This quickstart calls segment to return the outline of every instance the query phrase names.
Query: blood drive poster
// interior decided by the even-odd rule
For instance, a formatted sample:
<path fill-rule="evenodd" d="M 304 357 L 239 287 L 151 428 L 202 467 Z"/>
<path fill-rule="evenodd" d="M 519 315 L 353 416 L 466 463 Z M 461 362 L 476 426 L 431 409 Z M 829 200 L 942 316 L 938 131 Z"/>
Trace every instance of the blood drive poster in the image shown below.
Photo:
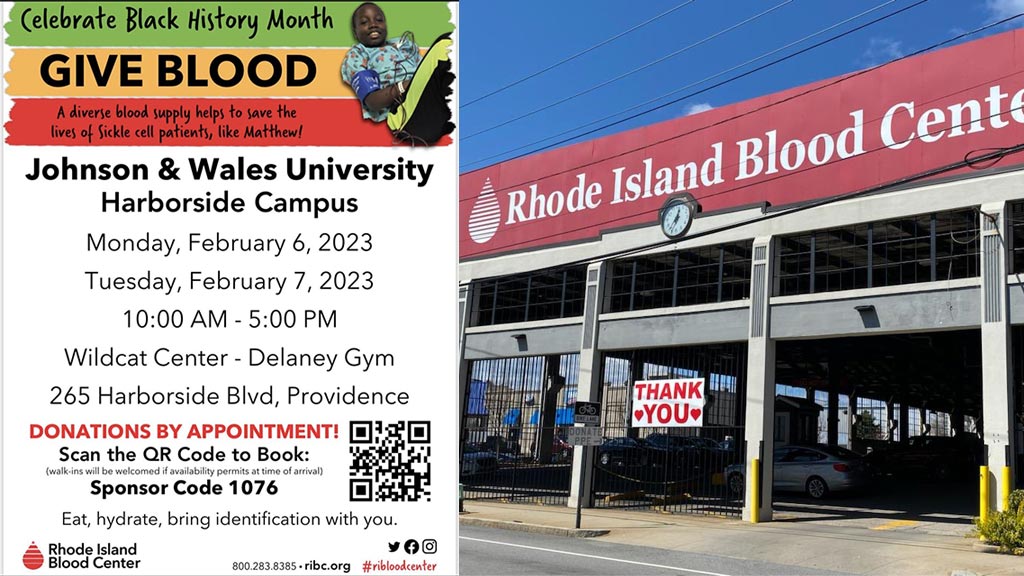
<path fill-rule="evenodd" d="M 4 2 L 4 140 L 2 150 L 2 572 L 6 574 L 456 574 L 457 570 L 455 307 L 457 183 L 457 142 L 449 134 L 432 143 L 397 137 L 392 125 L 364 119 L 360 102 L 340 73 L 342 62 L 359 41 L 353 25 L 358 2 Z M 458 68 L 457 3 L 379 2 L 388 32 L 422 64 L 398 63 L 420 74 L 437 37 L 450 33 L 451 46 L 434 59 Z M 424 100 L 414 77 L 395 105 L 407 121 Z M 447 104 L 457 111 L 457 89 Z"/>

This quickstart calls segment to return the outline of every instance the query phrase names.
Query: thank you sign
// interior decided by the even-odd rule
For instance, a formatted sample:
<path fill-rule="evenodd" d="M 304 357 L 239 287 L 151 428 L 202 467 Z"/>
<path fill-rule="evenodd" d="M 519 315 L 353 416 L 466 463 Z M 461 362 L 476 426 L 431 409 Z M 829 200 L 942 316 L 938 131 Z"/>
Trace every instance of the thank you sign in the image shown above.
<path fill-rule="evenodd" d="M 632 427 L 703 427 L 705 396 L 705 380 L 701 378 L 676 379 L 638 381 L 634 383 L 632 393 Z"/>

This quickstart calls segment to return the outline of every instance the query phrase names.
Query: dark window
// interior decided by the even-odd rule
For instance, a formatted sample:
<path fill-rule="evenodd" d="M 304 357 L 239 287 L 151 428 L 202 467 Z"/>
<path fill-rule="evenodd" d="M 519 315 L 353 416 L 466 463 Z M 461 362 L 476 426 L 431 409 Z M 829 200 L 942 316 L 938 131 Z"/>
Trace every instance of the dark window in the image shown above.
<path fill-rule="evenodd" d="M 869 225 L 856 226 L 816 232 L 814 260 L 815 264 L 814 292 L 827 292 L 868 287 L 868 247 Z"/>
<path fill-rule="evenodd" d="M 636 260 L 622 260 L 611 263 L 611 274 L 609 298 L 610 300 L 609 310 L 613 311 L 632 310 L 634 280 L 635 276 L 634 271 L 636 267 Z"/>
<path fill-rule="evenodd" d="M 936 261 L 936 280 L 945 280 L 980 276 L 980 261 L 978 257 L 980 245 L 979 214 L 973 210 L 964 210 L 936 215 L 935 249 Z"/>
<path fill-rule="evenodd" d="M 735 244 L 723 246 L 722 272 L 721 285 L 722 293 L 720 301 L 729 301 L 747 299 L 750 295 L 750 286 L 752 254 L 752 244 Z"/>
<path fill-rule="evenodd" d="M 705 247 L 615 261 L 610 268 L 609 294 L 606 299 L 606 310 L 612 312 L 661 308 L 737 300 L 749 298 L 752 248 L 752 241 L 742 243 Z"/>
<path fill-rule="evenodd" d="M 583 316 L 586 288 L 586 267 L 580 267 L 565 269 L 565 287 L 563 300 L 564 304 L 564 308 L 560 317 L 566 318 L 579 316 Z"/>
<path fill-rule="evenodd" d="M 497 281 L 495 290 L 496 294 L 493 315 L 493 323 L 498 324 L 524 321 L 531 278 L 527 276 L 523 277 L 510 278 Z"/>
<path fill-rule="evenodd" d="M 687 251 L 679 252 L 679 278 L 677 290 L 677 305 L 681 306 L 710 303 L 719 301 L 718 293 L 720 266 L 723 251 L 717 246 L 710 246 Z"/>
<path fill-rule="evenodd" d="M 780 296 L 808 293 L 812 292 L 810 284 L 812 267 L 812 247 L 814 240 L 813 233 L 780 238 L 779 244 L 778 267 L 778 291 L 776 295 Z"/>
<path fill-rule="evenodd" d="M 633 289 L 634 299 L 633 309 L 647 309 L 672 306 L 676 259 L 675 254 L 661 254 L 634 260 L 636 268 L 634 287 Z"/>
<path fill-rule="evenodd" d="M 476 283 L 477 313 L 472 325 L 476 326 L 571 317 L 582 315 L 585 290 L 586 267 L 579 266 L 501 278 Z"/>
<path fill-rule="evenodd" d="M 775 295 L 780 296 L 898 285 L 980 276 L 978 215 L 975 209 L 958 210 L 824 230 L 782 237 L 779 241 Z"/>
<path fill-rule="evenodd" d="M 916 217 L 873 223 L 873 236 L 874 264 L 872 269 L 873 279 L 873 287 L 899 285 L 931 281 L 931 225 L 932 219 L 929 214 Z"/>
<path fill-rule="evenodd" d="M 1024 201 L 1009 203 L 1009 214 L 1010 236 L 1012 254 L 1011 263 L 1013 273 L 1019 273 L 1024 272 Z"/>

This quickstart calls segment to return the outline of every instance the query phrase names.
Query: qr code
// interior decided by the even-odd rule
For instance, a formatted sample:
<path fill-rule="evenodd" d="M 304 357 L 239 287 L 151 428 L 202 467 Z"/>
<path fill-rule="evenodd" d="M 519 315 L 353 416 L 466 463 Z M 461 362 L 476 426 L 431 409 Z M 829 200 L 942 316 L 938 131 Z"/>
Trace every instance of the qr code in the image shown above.
<path fill-rule="evenodd" d="M 350 500 L 368 502 L 403 502 L 430 501 L 430 455 L 430 421 L 402 421 L 390 423 L 379 421 L 351 421 L 350 426 Z"/>

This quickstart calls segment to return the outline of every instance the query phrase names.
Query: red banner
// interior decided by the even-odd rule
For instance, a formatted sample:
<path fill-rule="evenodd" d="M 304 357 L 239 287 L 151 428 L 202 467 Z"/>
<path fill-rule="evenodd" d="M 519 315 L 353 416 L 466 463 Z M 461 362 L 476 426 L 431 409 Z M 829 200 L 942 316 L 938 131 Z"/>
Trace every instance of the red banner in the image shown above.
<path fill-rule="evenodd" d="M 303 99 L 125 98 L 15 98 L 8 129 L 7 143 L 14 145 L 128 146 L 391 146 L 396 144 L 386 124 L 363 120 L 358 100 L 352 99 Z M 438 145 L 450 144 L 450 138 L 446 137 Z"/>
<path fill-rule="evenodd" d="M 959 161 L 972 151 L 1010 146 L 1024 142 L 1024 31 L 1017 30 L 908 59 L 861 74 L 857 73 L 488 167 L 460 176 L 460 257 L 474 258 L 562 243 L 592 240 L 604 231 L 656 221 L 659 210 L 669 196 L 686 191 L 695 197 L 704 214 L 766 202 L 776 207 L 865 189 Z M 1009 157 L 1003 163 L 1022 162 L 1024 158 Z"/>

